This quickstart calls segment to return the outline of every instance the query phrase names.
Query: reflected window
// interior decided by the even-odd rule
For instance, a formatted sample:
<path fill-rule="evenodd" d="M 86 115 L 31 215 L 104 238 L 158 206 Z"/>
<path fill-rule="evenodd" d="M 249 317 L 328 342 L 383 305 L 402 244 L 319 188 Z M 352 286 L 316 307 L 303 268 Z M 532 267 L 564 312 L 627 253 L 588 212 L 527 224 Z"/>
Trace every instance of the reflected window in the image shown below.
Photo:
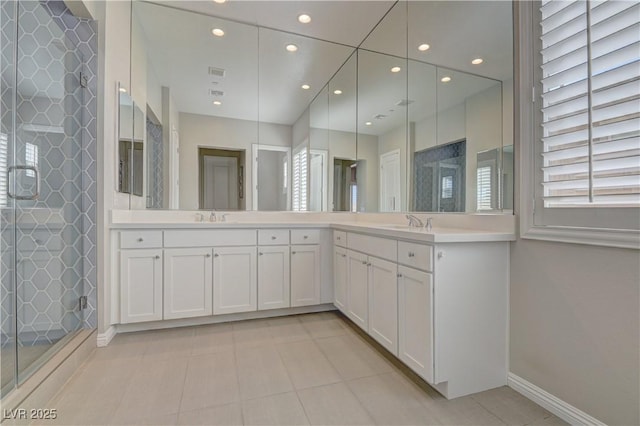
<path fill-rule="evenodd" d="M 25 164 L 34 167 L 38 168 L 38 146 L 34 144 L 30 143 L 26 143 L 25 156 Z M 35 172 L 32 170 L 26 170 L 26 176 L 31 177 L 35 177 Z"/>
<path fill-rule="evenodd" d="M 442 196 L 441 194 L 442 199 L 449 199 L 453 197 L 453 176 L 444 176 L 442 179 Z"/>
<path fill-rule="evenodd" d="M 478 167 L 477 172 L 477 210 L 492 210 L 492 184 L 491 180 L 492 172 L 492 167 L 487 166 L 485 167 Z"/>
<path fill-rule="evenodd" d="M 293 159 L 293 202 L 292 209 L 295 211 L 307 211 L 307 178 L 308 174 L 307 163 L 307 152 L 304 148 L 294 154 Z"/>
<path fill-rule="evenodd" d="M 0 133 L 0 207 L 7 207 L 8 180 L 7 176 L 8 158 L 8 138 L 7 134 Z"/>

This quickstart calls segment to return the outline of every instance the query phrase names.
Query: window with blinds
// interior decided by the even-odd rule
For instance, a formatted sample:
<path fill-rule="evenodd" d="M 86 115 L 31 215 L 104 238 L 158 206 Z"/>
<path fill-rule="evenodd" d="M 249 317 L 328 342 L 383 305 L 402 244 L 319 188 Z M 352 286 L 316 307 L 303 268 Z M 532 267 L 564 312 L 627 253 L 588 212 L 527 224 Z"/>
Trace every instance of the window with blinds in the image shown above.
<path fill-rule="evenodd" d="M 8 138 L 6 134 L 0 132 L 0 207 L 7 207 L 8 205 L 7 192 L 8 194 L 8 178 L 7 174 L 8 168 Z"/>
<path fill-rule="evenodd" d="M 640 202 L 640 4 L 636 1 L 584 1 L 548 0 L 541 2 L 541 59 L 542 178 L 544 207 L 638 207 Z"/>
<path fill-rule="evenodd" d="M 477 167 L 477 211 L 486 210 L 492 210 L 493 208 L 492 179 L 491 181 L 492 171 L 492 166 Z"/>
<path fill-rule="evenodd" d="M 292 209 L 295 211 L 307 211 L 307 192 L 308 170 L 308 161 L 306 149 L 303 149 L 293 154 L 293 172 L 292 189 L 293 193 L 292 200 Z"/>

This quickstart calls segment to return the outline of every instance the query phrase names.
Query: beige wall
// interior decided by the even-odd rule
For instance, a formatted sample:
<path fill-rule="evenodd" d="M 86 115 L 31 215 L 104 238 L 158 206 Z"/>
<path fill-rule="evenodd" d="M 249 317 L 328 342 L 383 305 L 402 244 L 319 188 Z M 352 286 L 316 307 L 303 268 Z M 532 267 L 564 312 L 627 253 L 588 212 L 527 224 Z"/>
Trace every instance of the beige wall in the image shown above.
<path fill-rule="evenodd" d="M 639 324 L 640 274 L 638 251 L 581 245 L 521 240 L 511 244 L 511 292 L 510 371 L 607 424 L 618 425 L 639 424 L 640 330 Z"/>

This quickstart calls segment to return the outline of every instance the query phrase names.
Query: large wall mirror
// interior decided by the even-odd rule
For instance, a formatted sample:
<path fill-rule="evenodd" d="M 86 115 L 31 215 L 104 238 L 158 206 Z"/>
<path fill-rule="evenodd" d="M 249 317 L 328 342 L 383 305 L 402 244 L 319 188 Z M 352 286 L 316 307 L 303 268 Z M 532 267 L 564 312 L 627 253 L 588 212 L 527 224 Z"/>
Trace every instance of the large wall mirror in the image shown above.
<path fill-rule="evenodd" d="M 125 97 L 120 109 L 137 109 L 130 114 L 140 132 L 133 135 L 131 145 L 121 144 L 119 157 L 128 159 L 125 190 L 131 198 L 130 207 L 160 209 L 273 210 L 376 212 L 428 211 L 447 212 L 503 212 L 512 210 L 513 192 L 512 10 L 510 2 L 497 1 L 421 2 L 305 2 L 306 8 L 325 11 L 326 16 L 367 16 L 368 22 L 343 32 L 321 16 L 304 35 L 283 24 L 283 31 L 258 22 L 244 23 L 231 11 L 265 8 L 264 2 L 239 2 L 218 10 L 213 2 L 154 2 L 134 0 L 132 4 L 130 102 Z M 293 10 L 290 4 L 273 3 L 273 15 Z"/>

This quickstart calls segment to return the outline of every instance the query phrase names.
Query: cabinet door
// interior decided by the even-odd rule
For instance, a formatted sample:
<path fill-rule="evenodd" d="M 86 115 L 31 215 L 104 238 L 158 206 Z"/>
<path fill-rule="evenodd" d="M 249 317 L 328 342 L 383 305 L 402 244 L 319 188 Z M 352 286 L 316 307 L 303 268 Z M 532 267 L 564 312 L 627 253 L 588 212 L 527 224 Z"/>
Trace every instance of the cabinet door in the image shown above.
<path fill-rule="evenodd" d="M 256 246 L 250 247 L 222 247 L 214 249 L 213 310 L 213 314 L 223 314 L 253 311 L 257 310 L 257 253 Z"/>
<path fill-rule="evenodd" d="M 290 306 L 290 251 L 289 246 L 266 246 L 258 248 L 258 310 L 264 310 L 282 308 L 286 308 Z"/>
<path fill-rule="evenodd" d="M 130 323 L 159 320 L 163 319 L 162 312 L 162 249 L 141 249 L 139 250 L 121 250 L 120 255 L 120 323 Z"/>
<path fill-rule="evenodd" d="M 419 375 L 432 384 L 434 380 L 433 337 L 433 278 L 431 274 L 406 267 L 398 266 L 399 276 L 398 316 L 399 334 L 399 358 Z"/>
<path fill-rule="evenodd" d="M 294 307 L 300 306 L 315 305 L 320 303 L 320 286 L 321 282 L 320 271 L 320 249 L 319 245 L 295 245 L 291 247 L 291 306 Z"/>
<path fill-rule="evenodd" d="M 369 302 L 368 333 L 390 352 L 397 356 L 398 350 L 398 318 L 397 314 L 398 290 L 398 267 L 396 263 L 391 262 L 373 257 L 369 257 Z"/>
<path fill-rule="evenodd" d="M 348 278 L 347 295 L 348 304 L 347 307 L 347 315 L 350 319 L 367 332 L 368 325 L 368 256 L 348 250 L 347 255 Z"/>
<path fill-rule="evenodd" d="M 186 248 L 184 249 L 165 249 L 164 256 L 164 319 L 185 318 L 212 315 L 212 261 L 210 248 Z"/>
<path fill-rule="evenodd" d="M 347 273 L 347 254 L 345 249 L 338 247 L 334 247 L 334 303 L 336 307 L 346 314 L 347 312 L 347 294 L 348 280 Z"/>

